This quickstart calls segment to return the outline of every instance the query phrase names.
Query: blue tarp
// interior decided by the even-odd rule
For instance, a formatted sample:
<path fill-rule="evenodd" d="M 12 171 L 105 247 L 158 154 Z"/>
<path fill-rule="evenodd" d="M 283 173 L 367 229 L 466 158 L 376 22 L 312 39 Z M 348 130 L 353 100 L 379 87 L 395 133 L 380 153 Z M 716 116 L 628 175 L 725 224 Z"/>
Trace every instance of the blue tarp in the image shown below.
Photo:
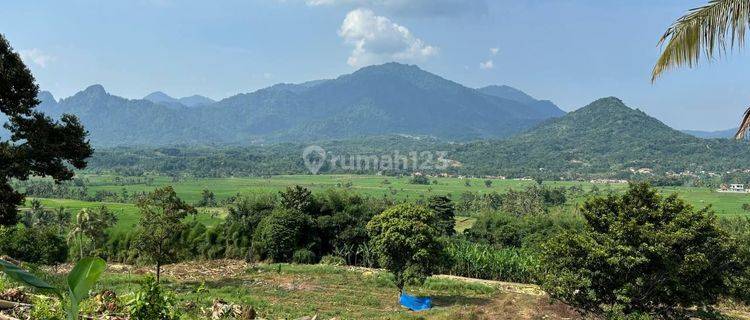
<path fill-rule="evenodd" d="M 413 311 L 421 311 L 430 309 L 432 306 L 432 299 L 429 297 L 418 297 L 409 295 L 405 293 L 402 293 L 399 300 L 401 305 Z"/>

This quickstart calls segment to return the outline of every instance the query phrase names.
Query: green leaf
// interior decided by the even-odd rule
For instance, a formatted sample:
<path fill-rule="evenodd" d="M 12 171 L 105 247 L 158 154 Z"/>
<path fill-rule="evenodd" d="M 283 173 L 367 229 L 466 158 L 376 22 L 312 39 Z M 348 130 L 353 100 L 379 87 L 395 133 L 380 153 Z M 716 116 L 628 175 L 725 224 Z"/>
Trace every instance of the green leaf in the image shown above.
<path fill-rule="evenodd" d="M 0 259 L 0 270 L 10 277 L 10 278 L 28 285 L 38 289 L 49 290 L 54 290 L 57 294 L 57 289 L 48 283 L 26 271 L 20 268 L 14 264 L 8 262 Z"/>
<path fill-rule="evenodd" d="M 87 297 L 89 292 L 106 268 L 106 262 L 102 259 L 97 257 L 95 258 L 91 257 L 89 258 L 85 258 L 79 261 L 68 276 L 67 280 L 70 291 L 73 297 L 80 301 L 81 300 Z"/>
<path fill-rule="evenodd" d="M 68 319 L 78 319 L 79 304 L 83 299 L 87 298 L 89 292 L 97 281 L 106 268 L 106 264 L 103 259 L 90 257 L 80 260 L 69 274 L 67 279 L 71 301 L 70 308 L 68 311 Z"/>

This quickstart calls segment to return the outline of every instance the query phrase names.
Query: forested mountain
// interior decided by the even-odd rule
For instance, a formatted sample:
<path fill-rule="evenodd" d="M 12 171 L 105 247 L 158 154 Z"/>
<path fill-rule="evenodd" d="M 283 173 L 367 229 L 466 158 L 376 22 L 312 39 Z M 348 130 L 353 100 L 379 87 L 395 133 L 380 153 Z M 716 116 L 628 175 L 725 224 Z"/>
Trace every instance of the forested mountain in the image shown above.
<path fill-rule="evenodd" d="M 639 110 L 627 107 L 618 98 L 603 98 L 562 117 L 549 120 L 524 133 L 505 140 L 489 140 L 466 143 L 448 143 L 437 139 L 402 136 L 383 136 L 335 141 L 330 140 L 314 142 L 327 150 L 329 156 L 389 155 L 395 152 L 428 151 L 434 155 L 436 151 L 445 151 L 447 160 L 455 161 L 447 170 L 418 170 L 435 173 L 444 172 L 468 175 L 503 175 L 511 177 L 542 177 L 546 179 L 571 179 L 597 177 L 629 178 L 637 171 L 663 174 L 667 172 L 704 171 L 719 173 L 750 168 L 750 144 L 726 139 L 700 139 L 673 129 Z M 134 148 L 99 150 L 90 164 L 93 169 L 116 169 L 120 172 L 133 172 L 154 171 L 172 174 L 185 173 L 203 176 L 288 174 L 293 173 L 308 173 L 301 156 L 306 143 L 287 143 L 248 147 L 198 148 L 185 147 L 140 149 Z M 344 170 L 324 166 L 320 172 L 352 172 Z M 368 173 L 379 171 L 371 168 Z"/>
<path fill-rule="evenodd" d="M 99 146 L 133 145 L 218 144 L 231 144 L 240 145 L 283 142 L 298 142 L 329 139 L 342 139 L 395 134 L 430 136 L 446 140 L 463 141 L 486 138 L 505 138 L 529 128 L 551 117 L 565 114 L 551 103 L 530 98 L 526 101 L 482 93 L 413 66 L 395 63 L 364 67 L 356 72 L 333 79 L 313 81 L 300 84 L 280 84 L 245 94 L 239 94 L 210 104 L 192 103 L 190 98 L 176 99 L 160 92 L 148 95 L 145 99 L 131 100 L 111 95 L 101 85 L 94 85 L 75 95 L 57 102 L 53 98 L 45 99 L 42 109 L 56 116 L 64 112 L 78 115 L 91 134 L 92 143 Z"/>
<path fill-rule="evenodd" d="M 627 107 L 619 99 L 611 97 L 601 99 L 559 118 L 549 120 L 530 130 L 505 141 L 485 141 L 467 144 L 458 149 L 456 157 L 474 167 L 475 171 L 487 174 L 498 173 L 513 175 L 574 175 L 584 173 L 619 173 L 645 168 L 660 172 L 673 171 L 679 172 L 684 171 L 745 169 L 750 167 L 750 144 L 722 139 L 700 139 L 673 129 L 639 110 Z"/>

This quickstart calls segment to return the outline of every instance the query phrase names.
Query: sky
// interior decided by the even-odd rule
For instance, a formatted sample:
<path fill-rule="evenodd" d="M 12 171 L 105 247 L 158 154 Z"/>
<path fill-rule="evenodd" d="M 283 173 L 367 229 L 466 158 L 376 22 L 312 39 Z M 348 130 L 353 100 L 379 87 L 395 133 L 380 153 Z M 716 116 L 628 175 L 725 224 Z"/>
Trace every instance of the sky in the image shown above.
<path fill-rule="evenodd" d="M 17 1 L 1 0 L 0 30 L 29 66 L 42 89 L 50 91 L 58 98 L 68 97 L 92 84 L 101 84 L 112 94 L 136 99 L 158 90 L 177 97 L 201 94 L 216 99 L 249 92 L 281 82 L 293 83 L 335 77 L 368 65 L 394 61 L 408 63 L 470 87 L 506 84 L 522 90 L 538 98 L 551 100 L 568 112 L 601 97 L 614 96 L 678 129 L 720 130 L 736 126 L 745 108 L 750 105 L 750 55 L 736 50 L 715 61 L 702 61 L 698 68 L 670 71 L 652 85 L 649 74 L 660 52 L 656 42 L 669 25 L 689 9 L 703 4 L 708 0 L 640 0 L 618 1 L 578 0 L 320 0 L 192 1 L 164 0 L 94 1 Z"/>

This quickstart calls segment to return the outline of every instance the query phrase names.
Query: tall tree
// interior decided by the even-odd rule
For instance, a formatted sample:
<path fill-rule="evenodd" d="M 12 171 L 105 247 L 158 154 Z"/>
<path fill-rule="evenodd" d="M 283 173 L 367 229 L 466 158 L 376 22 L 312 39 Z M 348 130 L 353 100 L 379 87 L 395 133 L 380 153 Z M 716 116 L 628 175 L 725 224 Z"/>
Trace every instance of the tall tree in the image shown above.
<path fill-rule="evenodd" d="M 711 0 L 708 4 L 691 10 L 671 25 L 660 39 L 659 45 L 665 44 L 664 49 L 652 71 L 652 82 L 667 70 L 683 66 L 692 67 L 698 63 L 702 55 L 711 60 L 716 56 L 726 52 L 726 47 L 744 46 L 746 30 L 750 27 L 750 0 Z M 743 138 L 750 127 L 750 107 L 745 112 L 735 137 L 739 140 Z"/>
<path fill-rule="evenodd" d="M 76 117 L 71 115 L 63 115 L 59 121 L 55 121 L 35 109 L 40 102 L 37 98 L 38 89 L 33 76 L 20 57 L 12 48 L 4 36 L 0 34 L 0 111 L 7 116 L 8 122 L 3 125 L 11 134 L 9 140 L 0 140 L 0 225 L 14 225 L 18 219 L 18 207 L 24 200 L 24 196 L 13 189 L 8 183 L 12 179 L 26 180 L 30 175 L 50 176 L 57 181 L 68 180 L 73 177 L 72 168 L 83 169 L 86 165 L 86 160 L 93 152 L 86 137 L 87 133 Z"/>
<path fill-rule="evenodd" d="M 139 223 L 137 235 L 137 245 L 143 255 L 152 260 L 156 265 L 156 280 L 160 282 L 161 265 L 175 261 L 179 247 L 177 243 L 179 235 L 185 227 L 183 220 L 189 214 L 197 214 L 196 210 L 178 197 L 171 186 L 155 189 L 137 203 L 140 210 L 141 216 Z"/>
<path fill-rule="evenodd" d="M 438 270 L 443 260 L 443 244 L 438 240 L 441 231 L 436 226 L 437 218 L 434 212 L 425 207 L 408 204 L 401 204 L 392 207 L 377 215 L 368 223 L 367 229 L 370 236 L 372 246 L 381 266 L 394 274 L 397 287 L 403 293 L 404 286 L 411 283 L 420 284 Z"/>

